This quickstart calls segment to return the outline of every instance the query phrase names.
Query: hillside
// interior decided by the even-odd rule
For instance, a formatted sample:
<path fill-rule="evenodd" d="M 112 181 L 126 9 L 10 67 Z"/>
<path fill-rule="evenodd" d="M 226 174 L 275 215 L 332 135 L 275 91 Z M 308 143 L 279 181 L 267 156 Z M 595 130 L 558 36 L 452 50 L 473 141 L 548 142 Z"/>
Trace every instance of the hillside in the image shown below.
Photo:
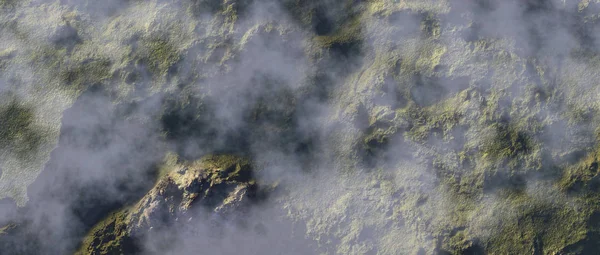
<path fill-rule="evenodd" d="M 0 0 L 0 254 L 549 254 L 596 254 L 600 241 L 600 100 L 600 40 L 600 1 L 518 0 L 501 1 L 481 0 L 115 0 Z"/>

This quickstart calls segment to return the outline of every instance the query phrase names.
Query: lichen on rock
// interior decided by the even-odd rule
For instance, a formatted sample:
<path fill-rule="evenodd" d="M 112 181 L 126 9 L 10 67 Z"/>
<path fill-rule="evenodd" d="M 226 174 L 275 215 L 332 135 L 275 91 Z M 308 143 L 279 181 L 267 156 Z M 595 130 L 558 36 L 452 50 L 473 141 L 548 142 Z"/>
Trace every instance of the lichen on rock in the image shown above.
<path fill-rule="evenodd" d="M 251 164 L 248 160 L 237 156 L 227 155 L 208 155 L 199 160 L 191 162 L 173 162 L 169 165 L 164 166 L 168 172 L 158 180 L 154 187 L 139 201 L 135 204 L 113 213 L 96 225 L 85 238 L 78 252 L 82 254 L 130 254 L 141 250 L 136 243 L 147 234 L 178 223 L 184 232 L 185 224 L 191 221 L 202 221 L 208 218 L 197 217 L 195 210 L 204 210 L 206 215 L 216 214 L 220 217 L 232 217 L 243 212 L 243 208 L 250 206 L 260 200 L 261 192 L 253 177 L 253 172 Z"/>

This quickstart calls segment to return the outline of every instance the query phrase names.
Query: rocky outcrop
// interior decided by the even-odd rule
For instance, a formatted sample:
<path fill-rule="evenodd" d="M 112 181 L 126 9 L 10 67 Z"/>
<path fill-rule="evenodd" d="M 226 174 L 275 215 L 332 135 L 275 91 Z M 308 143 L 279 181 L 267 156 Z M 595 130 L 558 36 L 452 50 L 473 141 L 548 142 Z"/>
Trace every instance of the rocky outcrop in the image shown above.
<path fill-rule="evenodd" d="M 208 212 L 203 215 L 216 215 L 227 218 L 244 212 L 244 208 L 259 200 L 261 196 L 259 189 L 252 177 L 252 169 L 250 163 L 244 159 L 233 156 L 207 156 L 198 161 L 185 163 L 176 163 L 165 168 L 163 175 L 152 189 L 135 205 L 113 213 L 93 228 L 84 241 L 79 251 L 80 254 L 129 254 L 141 252 L 137 244 L 145 235 L 169 226 L 205 220 L 197 217 L 196 209 Z"/>

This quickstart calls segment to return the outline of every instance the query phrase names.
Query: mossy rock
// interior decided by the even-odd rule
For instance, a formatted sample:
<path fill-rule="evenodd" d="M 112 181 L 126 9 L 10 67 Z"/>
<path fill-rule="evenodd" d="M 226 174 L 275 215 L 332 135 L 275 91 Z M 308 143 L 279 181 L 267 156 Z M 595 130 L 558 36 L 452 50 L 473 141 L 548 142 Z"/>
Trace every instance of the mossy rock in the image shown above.
<path fill-rule="evenodd" d="M 136 254 L 142 251 L 139 241 L 149 231 L 153 231 L 169 225 L 178 224 L 175 219 L 179 217 L 185 217 L 188 212 L 199 206 L 206 210 L 218 213 L 225 217 L 229 214 L 235 214 L 235 208 L 247 206 L 260 200 L 263 195 L 259 190 L 254 179 L 252 167 L 250 161 L 244 158 L 232 155 L 207 155 L 194 162 L 185 162 L 178 159 L 176 155 L 170 153 L 165 162 L 160 178 L 149 192 L 135 204 L 111 213 L 104 219 L 94 226 L 83 240 L 77 254 Z"/>

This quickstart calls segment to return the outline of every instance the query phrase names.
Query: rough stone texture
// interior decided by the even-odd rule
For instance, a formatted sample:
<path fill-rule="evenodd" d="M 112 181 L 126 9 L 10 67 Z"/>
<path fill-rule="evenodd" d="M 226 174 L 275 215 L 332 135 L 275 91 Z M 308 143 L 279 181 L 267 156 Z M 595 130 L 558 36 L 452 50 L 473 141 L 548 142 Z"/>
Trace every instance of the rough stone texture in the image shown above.
<path fill-rule="evenodd" d="M 318 243 L 317 254 L 594 254 L 600 240 L 599 102 L 600 54 L 597 41 L 599 1 L 378 0 L 268 1 L 219 0 L 193 1 L 78 1 L 0 1 L 0 198 L 15 199 L 0 207 L 0 223 L 13 222 L 0 231 L 0 251 L 28 254 L 69 254 L 87 232 L 81 253 L 140 253 L 138 239 L 171 226 L 184 232 L 186 221 L 202 221 L 194 215 L 234 215 L 243 209 L 257 187 L 241 165 L 233 168 L 185 164 L 155 180 L 152 165 L 169 151 L 191 161 L 208 154 L 241 154 L 264 167 L 259 180 L 282 183 L 284 191 L 269 202 L 284 217 L 303 227 L 301 235 Z M 141 184 L 157 182 L 152 189 Z"/>
<path fill-rule="evenodd" d="M 81 254 L 127 254 L 138 252 L 140 248 L 136 246 L 136 240 L 153 231 L 160 231 L 161 228 L 175 224 L 188 224 L 192 221 L 198 221 L 209 220 L 205 218 L 194 218 L 193 210 L 205 210 L 211 214 L 216 214 L 222 217 L 227 217 L 242 213 L 244 207 L 250 206 L 257 197 L 257 187 L 252 178 L 252 171 L 248 161 L 232 156 L 208 156 L 198 161 L 169 166 L 169 172 L 158 180 L 157 184 L 136 204 L 123 210 L 113 213 L 93 228 L 80 249 Z M 180 231 L 185 231 L 184 226 Z"/>

